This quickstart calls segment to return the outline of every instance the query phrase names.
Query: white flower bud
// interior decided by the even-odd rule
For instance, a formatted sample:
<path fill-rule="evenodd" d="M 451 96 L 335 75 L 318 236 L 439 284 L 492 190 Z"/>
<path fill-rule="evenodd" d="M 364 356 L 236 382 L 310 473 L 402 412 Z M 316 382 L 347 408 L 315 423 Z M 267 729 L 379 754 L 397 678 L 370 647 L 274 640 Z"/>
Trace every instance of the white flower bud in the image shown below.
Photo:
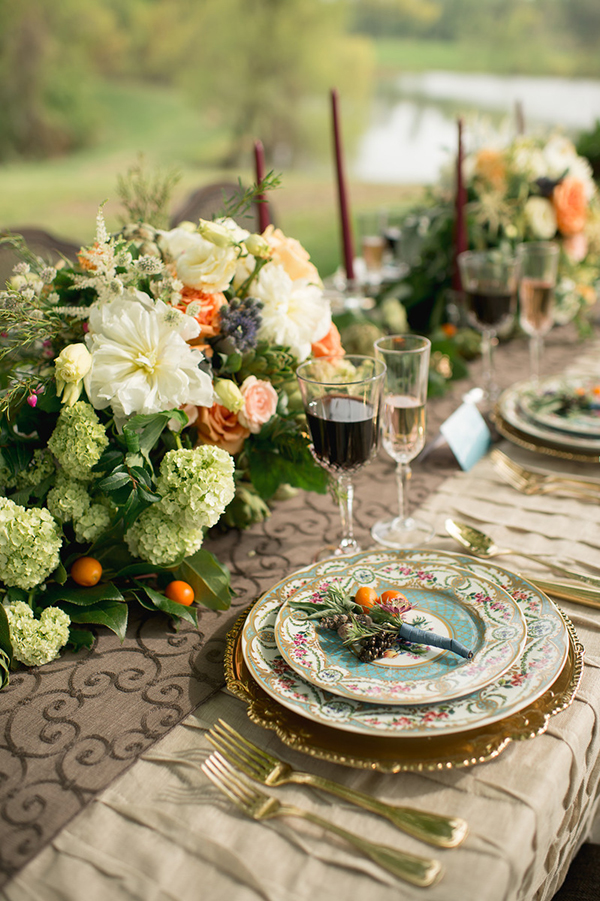
<path fill-rule="evenodd" d="M 269 258 L 272 254 L 272 250 L 268 242 L 261 235 L 255 234 L 251 234 L 244 242 L 247 250 L 252 256 L 264 259 Z"/>
<path fill-rule="evenodd" d="M 78 399 L 81 393 L 84 377 L 89 373 L 92 363 L 92 357 L 85 344 L 71 344 L 63 349 L 55 361 L 55 374 L 57 390 L 57 395 L 62 398 L 62 402 L 68 406 L 72 406 Z"/>
<path fill-rule="evenodd" d="M 244 399 L 238 386 L 231 379 L 217 379 L 214 384 L 214 389 L 217 400 L 220 404 L 233 413 L 238 413 L 244 406 Z"/>
<path fill-rule="evenodd" d="M 230 230 L 224 226 L 217 223 L 201 219 L 198 226 L 197 230 L 202 237 L 206 240 L 219 247 L 225 248 L 235 244 L 234 238 Z"/>

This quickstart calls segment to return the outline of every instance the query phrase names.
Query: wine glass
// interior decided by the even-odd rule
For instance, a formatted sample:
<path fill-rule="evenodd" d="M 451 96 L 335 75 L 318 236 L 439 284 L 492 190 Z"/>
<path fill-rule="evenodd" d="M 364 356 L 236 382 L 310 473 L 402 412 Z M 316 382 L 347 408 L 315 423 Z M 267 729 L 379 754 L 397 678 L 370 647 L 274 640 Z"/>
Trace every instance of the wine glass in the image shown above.
<path fill-rule="evenodd" d="M 342 537 L 334 554 L 349 554 L 361 550 L 353 534 L 352 506 L 353 502 L 353 474 L 367 463 L 377 451 L 379 439 L 379 423 L 385 367 L 383 361 L 361 355 L 346 355 L 342 357 L 319 357 L 304 362 L 297 368 L 296 373 L 312 440 L 311 451 L 317 462 L 335 479 L 334 491 L 339 503 L 342 526 Z"/>
<path fill-rule="evenodd" d="M 483 367 L 482 377 L 485 403 L 491 407 L 498 398 L 499 389 L 495 381 L 493 363 L 492 348 L 498 332 L 509 323 L 514 315 L 518 278 L 518 259 L 497 249 L 481 251 L 467 251 L 457 255 L 467 317 L 471 325 L 481 332 L 481 348 Z"/>
<path fill-rule="evenodd" d="M 408 495 L 407 486 L 411 473 L 410 463 L 424 447 L 426 428 L 426 407 L 431 342 L 427 338 L 414 335 L 391 335 L 375 341 L 376 358 L 383 361 L 386 366 L 382 423 L 382 443 L 386 451 L 397 463 L 396 471 L 399 513 L 397 517 L 376 522 L 371 529 L 372 537 L 379 543 L 392 548 L 413 547 L 430 540 L 434 533 L 433 527 L 408 515 Z"/>
<path fill-rule="evenodd" d="M 520 267 L 519 295 L 520 305 L 519 321 L 523 329 L 530 337 L 530 367 L 532 381 L 538 381 L 540 373 L 540 364 L 543 348 L 543 338 L 550 330 L 553 324 L 553 299 L 557 275 L 559 248 L 557 244 L 552 242 L 529 242 L 518 245 L 517 251 Z"/>

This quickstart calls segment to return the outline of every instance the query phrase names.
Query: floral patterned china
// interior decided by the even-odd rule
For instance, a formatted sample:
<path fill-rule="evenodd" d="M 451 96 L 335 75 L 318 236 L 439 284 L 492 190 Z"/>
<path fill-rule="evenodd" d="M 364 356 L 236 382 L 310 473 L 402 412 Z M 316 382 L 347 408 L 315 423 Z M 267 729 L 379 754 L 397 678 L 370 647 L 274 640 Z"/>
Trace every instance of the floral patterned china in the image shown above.
<path fill-rule="evenodd" d="M 376 580 L 369 585 L 379 593 L 390 588 L 399 589 L 413 607 L 404 617 L 405 621 L 416 626 L 459 641 L 473 652 L 473 659 L 465 659 L 451 652 L 438 648 L 399 641 L 379 658 L 369 663 L 362 662 L 345 646 L 334 630 L 320 628 L 317 621 L 308 619 L 305 613 L 284 604 L 276 618 L 274 637 L 281 655 L 294 670 L 308 682 L 343 697 L 385 704 L 418 704 L 437 703 L 471 693 L 497 679 L 519 659 L 526 641 L 526 626 L 523 614 L 517 603 L 498 585 L 464 570 L 456 569 L 445 564 L 428 566 L 426 572 L 416 572 L 408 566 L 392 574 L 376 575 Z M 315 578 L 293 596 L 295 601 L 319 601 L 332 581 Z M 342 590 L 351 592 L 359 587 L 352 577 L 340 576 L 334 581 Z"/>
<path fill-rule="evenodd" d="M 532 421 L 557 431 L 600 439 L 600 383 L 598 379 L 553 377 L 541 380 L 533 386 L 525 384 L 519 394 L 519 405 L 524 414 Z"/>
<path fill-rule="evenodd" d="M 393 738 L 449 735 L 495 723 L 521 710 L 542 696 L 558 677 L 566 661 L 569 648 L 569 636 L 565 621 L 548 597 L 525 580 L 487 561 L 476 561 L 463 555 L 419 549 L 400 551 L 366 551 L 344 559 L 330 558 L 289 576 L 265 594 L 250 611 L 243 628 L 241 643 L 243 658 L 253 678 L 265 692 L 285 707 L 312 721 L 347 732 Z M 393 583 L 394 577 L 407 570 L 416 574 L 443 565 L 468 567 L 473 576 L 491 581 L 508 592 L 523 613 L 527 626 L 527 638 L 523 653 L 504 674 L 489 684 L 466 696 L 428 704 L 383 705 L 345 697 L 311 684 L 291 667 L 281 655 L 275 640 L 275 625 L 281 605 L 294 593 L 314 579 L 352 578 L 358 584 L 380 584 L 383 579 Z"/>

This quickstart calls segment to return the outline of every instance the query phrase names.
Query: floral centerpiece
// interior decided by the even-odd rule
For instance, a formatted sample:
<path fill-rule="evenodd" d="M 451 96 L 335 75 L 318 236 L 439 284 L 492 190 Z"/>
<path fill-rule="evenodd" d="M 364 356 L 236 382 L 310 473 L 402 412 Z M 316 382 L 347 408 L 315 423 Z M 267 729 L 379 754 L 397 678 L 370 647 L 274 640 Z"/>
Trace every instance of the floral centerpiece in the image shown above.
<path fill-rule="evenodd" d="M 546 137 L 521 135 L 502 145 L 495 143 L 480 146 L 465 155 L 463 171 L 467 197 L 466 214 L 469 249 L 496 247 L 513 248 L 522 241 L 556 240 L 561 246 L 559 273 L 555 296 L 555 321 L 560 324 L 575 320 L 583 334 L 589 331 L 589 313 L 597 298 L 598 265 L 600 260 L 600 204 L 590 165 L 586 159 L 578 155 L 571 140 L 558 132 Z M 407 274 L 392 290 L 400 291 L 413 328 L 428 330 L 457 316 L 451 291 L 454 263 L 455 189 L 448 179 L 431 193 L 428 203 L 414 210 L 406 217 L 402 231 L 405 254 L 409 267 Z"/>
<path fill-rule="evenodd" d="M 285 485 L 324 492 L 327 478 L 310 456 L 295 375 L 296 365 L 311 354 L 343 353 L 318 274 L 301 245 L 270 225 L 262 235 L 251 234 L 229 218 L 163 230 L 139 223 L 109 236 L 100 211 L 95 243 L 80 250 L 77 264 L 50 267 L 28 254 L 0 296 L 1 421 L 0 466 L 0 685 L 6 681 L 11 660 L 35 666 L 54 658 L 65 644 L 89 645 L 93 637 L 81 624 L 100 623 L 125 636 L 128 601 L 197 623 L 193 599 L 220 610 L 230 605 L 229 573 L 202 545 L 206 531 L 219 522 L 242 527 L 268 514 L 267 502 Z"/>

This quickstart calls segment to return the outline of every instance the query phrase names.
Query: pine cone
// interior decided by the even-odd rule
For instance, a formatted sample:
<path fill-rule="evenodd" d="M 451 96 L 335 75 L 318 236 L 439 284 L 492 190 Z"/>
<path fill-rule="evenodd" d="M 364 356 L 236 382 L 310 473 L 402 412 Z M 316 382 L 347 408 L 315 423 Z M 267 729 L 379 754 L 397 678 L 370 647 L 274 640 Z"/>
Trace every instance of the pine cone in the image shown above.
<path fill-rule="evenodd" d="M 348 623 L 350 620 L 349 616 L 345 614 L 332 614 L 334 615 L 322 617 L 318 623 L 324 628 L 337 630 L 339 626 Z"/>
<path fill-rule="evenodd" d="M 361 662 L 370 662 L 382 656 L 383 653 L 394 644 L 397 638 L 397 634 L 393 632 L 383 631 L 364 640 L 362 650 L 358 657 Z"/>

